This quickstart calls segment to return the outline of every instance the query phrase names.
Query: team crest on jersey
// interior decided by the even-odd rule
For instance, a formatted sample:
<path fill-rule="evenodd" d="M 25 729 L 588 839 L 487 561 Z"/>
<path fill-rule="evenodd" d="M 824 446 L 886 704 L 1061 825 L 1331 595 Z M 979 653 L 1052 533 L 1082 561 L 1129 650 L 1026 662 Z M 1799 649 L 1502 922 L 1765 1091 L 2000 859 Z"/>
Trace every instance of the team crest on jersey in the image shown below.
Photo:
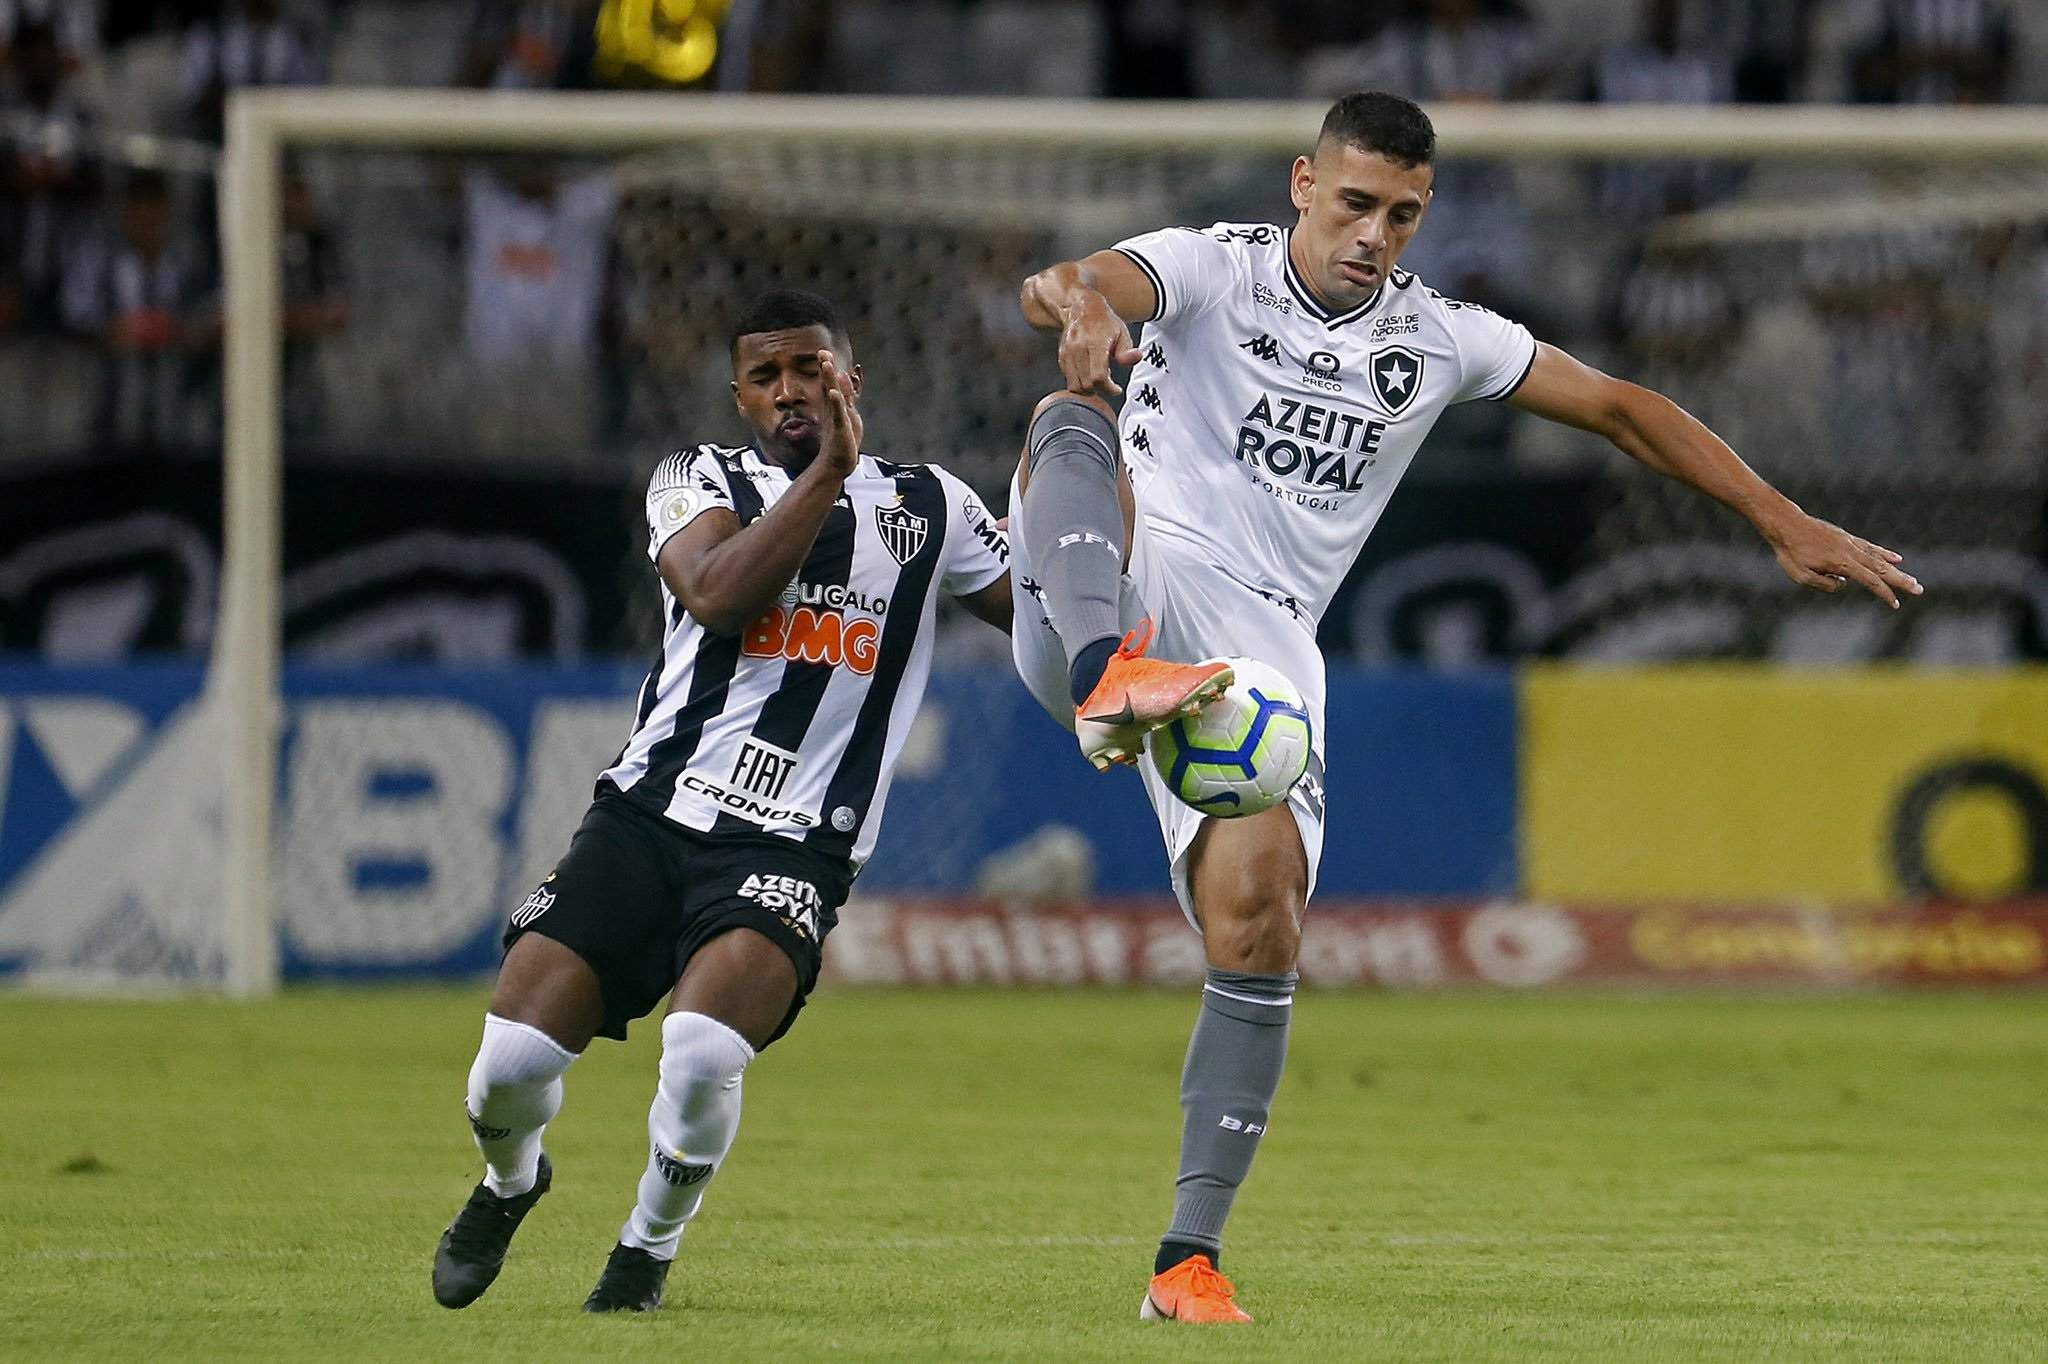
<path fill-rule="evenodd" d="M 900 505 L 876 508 L 876 522 L 884 545 L 899 564 L 907 566 L 923 547 L 928 536 L 929 520 Z"/>
<path fill-rule="evenodd" d="M 1410 405 L 1421 386 L 1425 357 L 1419 352 L 1407 346 L 1392 346 L 1375 353 L 1369 363 L 1370 382 L 1375 396 L 1383 408 L 1391 415 L 1398 415 Z"/>

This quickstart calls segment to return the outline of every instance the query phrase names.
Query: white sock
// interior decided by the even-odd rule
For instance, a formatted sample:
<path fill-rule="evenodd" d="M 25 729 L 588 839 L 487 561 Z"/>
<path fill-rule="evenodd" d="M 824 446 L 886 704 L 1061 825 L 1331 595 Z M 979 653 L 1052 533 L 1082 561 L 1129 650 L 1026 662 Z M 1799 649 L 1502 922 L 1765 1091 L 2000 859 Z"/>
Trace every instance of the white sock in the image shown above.
<path fill-rule="evenodd" d="M 562 1075 L 576 1057 L 538 1029 L 486 1013 L 481 1044 L 468 1078 L 467 1110 L 476 1141 L 488 1167 L 484 1184 L 501 1198 L 526 1193 L 535 1183 L 544 1127 L 560 1109 L 563 1093 Z"/>
<path fill-rule="evenodd" d="M 652 1148 L 649 1163 L 639 1182 L 637 1203 L 620 1234 L 620 1242 L 666 1260 L 674 1258 L 686 1223 L 698 1212 L 706 1186 L 734 1142 L 741 1113 L 741 1079 L 756 1052 L 737 1032 L 706 1015 L 678 1011 L 664 1020 L 659 1086 L 648 1117 Z"/>

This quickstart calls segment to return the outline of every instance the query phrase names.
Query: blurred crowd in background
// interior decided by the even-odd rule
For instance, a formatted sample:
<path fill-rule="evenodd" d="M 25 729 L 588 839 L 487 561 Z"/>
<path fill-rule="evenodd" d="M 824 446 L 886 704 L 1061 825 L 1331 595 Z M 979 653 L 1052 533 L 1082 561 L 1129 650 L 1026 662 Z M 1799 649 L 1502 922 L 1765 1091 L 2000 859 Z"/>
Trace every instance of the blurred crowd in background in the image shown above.
<path fill-rule="evenodd" d="M 1326 97 L 1353 88 L 1392 88 L 1427 102 L 1563 99 L 1705 103 L 1823 100 L 1905 103 L 2022 101 L 2042 93 L 2041 46 L 2024 33 L 2032 7 L 2005 0 L 1410 0 L 1377 4 L 1211 0 L 749 0 L 663 6 L 648 34 L 624 31 L 631 6 L 594 0 L 459 3 L 430 0 L 0 0 L 0 375 L 0 437 L 9 451 L 45 452 L 82 445 L 205 447 L 218 439 L 220 318 L 213 173 L 226 93 L 239 87 L 335 84 L 1202 98 Z M 647 323 L 679 308 L 647 293 L 694 274 L 635 261 L 635 194 L 609 168 L 502 159 L 440 170 L 431 211 L 400 211 L 397 227 L 433 239 L 448 319 L 476 371 L 554 375 L 577 419 L 539 424 L 550 438 L 594 450 L 673 421 L 676 399 L 635 400 L 636 370 L 665 367 L 647 346 Z M 1466 162 L 1444 167 L 1434 221 L 1412 261 L 1436 287 L 1513 310 L 1539 328 L 1611 340 L 1641 367 L 1736 365 L 1746 299 L 1710 249 L 1678 242 L 1645 252 L 1650 224 L 1725 199 L 1744 178 L 1726 163 L 1603 167 L 1587 186 L 1602 226 L 1630 228 L 1572 300 L 1535 286 L 1544 239 L 1510 167 Z M 1814 319 L 1852 318 L 1871 392 L 1834 415 L 1886 430 L 1890 373 L 1919 363 L 1979 384 L 1984 366 L 1948 345 L 1946 314 L 1974 302 L 1935 296 L 1956 252 L 2034 260 L 2032 230 L 1807 244 Z M 287 422 L 295 435 L 318 436 L 344 375 L 322 374 L 321 351 L 350 330 L 365 254 L 345 233 L 375 233 L 336 208 L 346 188 L 294 165 L 286 190 Z M 1006 292 L 1049 242 L 985 231 L 960 259 L 958 324 L 997 356 L 1028 352 Z M 1906 325 L 1869 332 L 1863 294 L 1874 287 Z M 1250 216 L 1271 216 L 1274 194 L 1240 196 Z M 536 422 L 517 412 L 500 424 L 530 443 Z M 699 289 L 680 312 L 734 301 Z M 690 372 L 705 348 L 697 344 L 666 368 Z M 935 447 L 961 438 L 951 429 L 927 433 Z M 477 446 L 498 447 L 481 415 Z"/>
<path fill-rule="evenodd" d="M 249 85 L 669 90 L 681 101 L 721 91 L 1059 97 L 1324 99 L 1354 88 L 1390 88 L 1429 103 L 1516 101 L 1970 104 L 2048 99 L 2048 6 L 2014 0 L 1128 0 L 165 0 L 0 0 L 0 478 L 213 466 L 221 446 L 222 332 L 217 187 L 226 94 Z M 680 442 L 742 438 L 727 393 L 727 320 L 760 288 L 798 283 L 838 301 L 866 368 L 869 441 L 894 458 L 943 460 L 1000 503 L 1030 402 L 1058 379 L 1051 348 L 1021 322 L 1015 290 L 1031 269 L 1167 222 L 1287 221 L 1284 156 L 1185 148 L 820 147 L 681 137 L 674 147 L 607 158 L 335 148 L 292 153 L 283 194 L 284 426 L 292 468 L 445 470 L 450 478 L 570 479 L 615 491 Z M 2041 552 L 2048 472 L 2048 161 L 1986 162 L 1480 160 L 1453 153 L 1440 164 L 1430 219 L 1405 261 L 1442 293 L 1495 307 L 1589 360 L 1673 394 L 1800 497 L 1901 543 L 1953 546 L 1983 590 L 1943 598 L 1958 615 L 1824 646 L 1848 656 L 1997 657 L 2048 650 L 2048 578 Z M 1614 477 L 1614 455 L 1594 439 L 1475 403 L 1448 414 L 1362 564 L 1335 639 L 1368 657 L 1484 658 L 1551 652 L 1811 656 L 1816 636 L 1747 560 L 1672 559 L 1706 604 L 1613 637 L 1571 623 L 1624 615 L 1675 544 L 1749 547 L 1733 520 L 1655 480 Z M 1489 605 L 1439 609 L 1437 546 L 1452 544 Z M 67 512 L 42 493 L 43 511 L 17 528 L 67 563 Z M 47 650 L 54 614 L 0 609 L 5 638 Z M 114 650 L 180 634 L 146 612 L 104 635 Z M 597 601 L 612 577 L 644 591 L 644 566 L 598 557 L 585 593 Z M 1372 582 L 1395 582 L 1428 609 L 1387 608 Z M 409 499 L 350 493 L 353 511 Z M 314 550 L 295 521 L 287 556 Z"/>

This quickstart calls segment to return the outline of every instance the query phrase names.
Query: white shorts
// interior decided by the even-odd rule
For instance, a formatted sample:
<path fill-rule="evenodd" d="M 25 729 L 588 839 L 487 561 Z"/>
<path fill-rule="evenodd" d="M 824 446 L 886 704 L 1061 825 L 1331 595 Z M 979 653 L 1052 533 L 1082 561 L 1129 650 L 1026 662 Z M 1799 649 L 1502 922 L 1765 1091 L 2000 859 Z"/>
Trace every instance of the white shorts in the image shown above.
<path fill-rule="evenodd" d="M 1140 510 L 1134 533 L 1131 558 L 1121 582 L 1120 621 L 1127 631 L 1149 616 L 1154 625 L 1151 655 L 1181 662 L 1221 656 L 1251 657 L 1277 668 L 1301 690 L 1311 716 L 1312 754 L 1309 771 L 1288 798 L 1306 857 L 1309 893 L 1314 891 L 1323 840 L 1324 810 L 1323 785 L 1326 687 L 1324 662 L 1310 628 L 1287 607 L 1227 574 L 1207 553 L 1147 524 Z M 1022 537 L 1019 518 L 1010 525 L 1011 568 L 1015 611 L 1011 646 L 1019 674 L 1036 701 L 1066 728 L 1073 728 L 1074 714 L 1065 649 L 1038 598 L 1030 551 Z M 1173 887 L 1185 915 L 1199 928 L 1188 880 L 1188 854 L 1203 820 L 1212 818 L 1171 795 L 1149 761 L 1138 765 L 1168 853 Z M 1010 507 L 1023 505 L 1013 481 Z"/>

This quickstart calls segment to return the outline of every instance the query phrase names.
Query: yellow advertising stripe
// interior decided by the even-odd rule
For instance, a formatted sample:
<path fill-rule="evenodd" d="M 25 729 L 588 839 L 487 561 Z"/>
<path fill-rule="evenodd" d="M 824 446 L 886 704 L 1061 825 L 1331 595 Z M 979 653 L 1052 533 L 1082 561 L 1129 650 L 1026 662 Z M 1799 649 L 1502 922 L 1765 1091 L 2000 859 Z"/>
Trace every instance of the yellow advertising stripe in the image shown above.
<path fill-rule="evenodd" d="M 1547 665 L 1526 669 L 1521 688 L 1521 828 L 1525 891 L 1534 896 L 1582 903 L 1666 900 L 1720 903 L 1808 900 L 1834 904 L 1880 904 L 1918 893 L 1987 900 L 2048 886 L 2048 668 L 1980 673 L 1884 669 L 1817 671 L 1731 666 L 1612 670 Z"/>

